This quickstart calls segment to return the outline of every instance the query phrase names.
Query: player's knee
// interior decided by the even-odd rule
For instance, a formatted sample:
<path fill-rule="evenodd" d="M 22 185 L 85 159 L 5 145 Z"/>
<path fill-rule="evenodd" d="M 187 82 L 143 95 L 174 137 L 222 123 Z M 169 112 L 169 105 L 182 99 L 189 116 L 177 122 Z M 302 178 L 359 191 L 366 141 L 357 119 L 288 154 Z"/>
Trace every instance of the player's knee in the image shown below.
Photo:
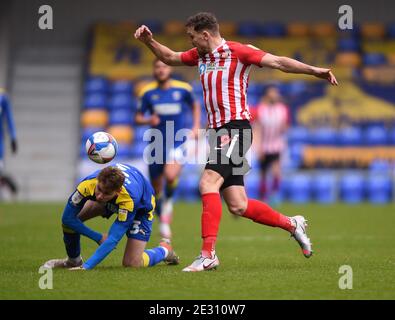
<path fill-rule="evenodd" d="M 229 212 L 235 215 L 242 216 L 246 210 L 246 206 L 243 204 L 231 204 L 227 206 L 229 207 L 228 208 Z"/>
<path fill-rule="evenodd" d="M 142 263 L 141 258 L 135 258 L 131 259 L 124 259 L 122 263 L 124 268 L 125 267 L 138 268 L 143 266 Z"/>

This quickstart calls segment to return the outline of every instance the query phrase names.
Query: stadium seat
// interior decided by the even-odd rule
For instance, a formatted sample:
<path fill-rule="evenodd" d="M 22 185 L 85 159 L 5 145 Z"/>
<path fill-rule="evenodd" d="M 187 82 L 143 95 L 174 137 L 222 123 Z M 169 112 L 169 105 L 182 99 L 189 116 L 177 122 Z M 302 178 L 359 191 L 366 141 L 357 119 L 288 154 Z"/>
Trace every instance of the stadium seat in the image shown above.
<path fill-rule="evenodd" d="M 171 21 L 166 21 L 163 27 L 163 29 L 164 33 L 168 36 L 181 36 L 184 34 L 185 30 L 185 25 L 183 22 L 176 20 L 169 20 Z"/>
<path fill-rule="evenodd" d="M 82 112 L 81 117 L 81 123 L 82 127 L 104 127 L 107 125 L 108 121 L 108 115 L 107 111 L 103 110 L 94 109 L 90 110 L 86 110 Z"/>
<path fill-rule="evenodd" d="M 107 98 L 105 94 L 101 93 L 87 93 L 84 100 L 84 108 L 87 109 L 106 109 L 107 105 Z"/>
<path fill-rule="evenodd" d="M 366 39 L 376 40 L 380 40 L 384 38 L 386 33 L 386 29 L 384 24 L 382 23 L 366 23 L 361 26 L 360 33 L 361 31 L 361 36 Z"/>
<path fill-rule="evenodd" d="M 312 139 L 311 139 L 314 145 L 336 145 L 337 143 L 337 131 L 332 128 L 328 127 L 326 128 L 320 128 L 315 130 L 311 133 Z"/>
<path fill-rule="evenodd" d="M 366 145 L 373 146 L 382 145 L 386 145 L 388 141 L 387 138 L 387 130 L 382 126 L 373 126 L 365 129 L 364 134 L 364 141 Z"/>
<path fill-rule="evenodd" d="M 365 53 L 363 57 L 363 62 L 365 66 L 378 66 L 387 64 L 387 59 L 384 53 Z"/>
<path fill-rule="evenodd" d="M 108 81 L 103 77 L 90 77 L 92 78 L 88 78 L 85 82 L 85 92 L 88 93 L 103 93 L 103 94 L 107 93 L 108 89 Z"/>
<path fill-rule="evenodd" d="M 253 81 L 251 81 L 248 86 L 247 93 L 249 99 L 249 95 L 253 95 L 260 96 L 262 95 L 264 91 L 264 87 L 262 83 Z"/>
<path fill-rule="evenodd" d="M 387 27 L 387 37 L 390 39 L 395 39 L 395 22 L 390 23 Z"/>
<path fill-rule="evenodd" d="M 336 29 L 334 25 L 335 24 L 322 22 L 323 23 L 318 23 L 314 24 L 311 28 L 311 34 L 316 37 L 323 38 L 334 37 L 336 34 Z"/>
<path fill-rule="evenodd" d="M 356 172 L 354 173 L 347 173 L 343 175 L 340 179 L 339 187 L 340 189 L 340 196 L 341 200 L 347 203 L 361 203 L 364 199 L 364 178 L 362 174 Z"/>
<path fill-rule="evenodd" d="M 360 66 L 361 64 L 361 57 L 358 53 L 354 52 L 340 52 L 336 54 L 335 59 L 335 63 L 340 66 L 349 67 L 355 68 Z"/>
<path fill-rule="evenodd" d="M 371 174 L 367 180 L 367 195 L 369 202 L 376 204 L 383 204 L 391 202 L 392 198 L 392 191 L 393 187 L 392 182 L 390 176 L 386 175 Z"/>
<path fill-rule="evenodd" d="M 145 20 L 141 21 L 140 25 L 144 25 L 148 26 L 152 33 L 154 34 L 158 34 L 162 33 L 163 29 L 163 25 L 161 21 L 154 19 L 147 19 L 149 20 Z"/>
<path fill-rule="evenodd" d="M 136 109 L 136 102 L 135 102 L 133 97 L 129 94 L 121 93 L 123 94 L 116 94 L 111 97 L 108 103 L 109 110 L 127 109 L 129 110 Z"/>
<path fill-rule="evenodd" d="M 379 159 L 375 159 L 377 160 L 372 161 L 370 165 L 369 164 L 369 169 L 371 173 L 389 173 L 391 169 L 391 165 L 390 165 L 389 161 Z"/>
<path fill-rule="evenodd" d="M 245 183 L 247 195 L 250 199 L 251 198 L 257 199 L 259 196 L 260 176 L 259 172 L 260 171 L 256 170 L 254 172 L 252 169 L 250 173 L 245 176 Z"/>
<path fill-rule="evenodd" d="M 291 145 L 297 143 L 309 143 L 310 141 L 310 134 L 309 130 L 305 127 L 301 126 L 294 126 L 289 129 L 287 134 L 288 136 L 288 143 Z"/>
<path fill-rule="evenodd" d="M 200 176 L 197 174 L 189 174 L 182 176 L 182 177 L 179 182 L 177 189 L 179 189 L 179 197 L 185 201 L 191 202 L 196 201 L 199 199 L 199 188 L 198 190 Z"/>
<path fill-rule="evenodd" d="M 118 149 L 116 157 L 118 157 L 115 159 L 127 159 L 131 157 L 131 145 L 129 144 L 122 143 L 118 143 Z"/>
<path fill-rule="evenodd" d="M 307 37 L 309 34 L 309 29 L 310 29 L 309 25 L 305 23 L 300 23 L 296 22 L 294 23 L 288 23 L 287 28 L 287 32 L 288 36 L 295 37 Z"/>
<path fill-rule="evenodd" d="M 221 35 L 222 35 L 226 38 L 228 37 L 232 37 L 236 35 L 237 27 L 235 23 L 230 21 L 221 21 L 220 25 L 220 29 Z"/>
<path fill-rule="evenodd" d="M 239 36 L 248 37 L 256 37 L 260 36 L 260 27 L 259 23 L 248 21 L 243 21 L 245 22 L 240 22 L 237 28 L 237 33 Z"/>
<path fill-rule="evenodd" d="M 395 127 L 388 131 L 389 142 L 391 145 L 395 145 Z"/>
<path fill-rule="evenodd" d="M 312 192 L 311 187 L 311 179 L 310 175 L 301 173 L 298 173 L 291 177 L 290 181 L 289 190 L 289 200 L 294 203 L 306 203 L 311 201 Z"/>
<path fill-rule="evenodd" d="M 133 123 L 134 113 L 129 109 L 120 109 L 116 110 L 112 110 L 109 114 L 109 125 L 130 125 Z"/>
<path fill-rule="evenodd" d="M 319 203 L 323 203 L 327 204 L 336 202 L 337 198 L 336 191 L 336 177 L 333 173 L 324 172 L 320 173 L 313 179 L 312 184 L 312 188 L 314 196 L 314 200 Z"/>
<path fill-rule="evenodd" d="M 151 127 L 147 126 L 142 126 L 138 125 L 140 126 L 135 126 L 135 140 L 138 141 L 143 141 L 144 133 Z"/>
<path fill-rule="evenodd" d="M 147 144 L 146 142 L 135 140 L 135 142 L 131 147 L 131 152 L 130 154 L 132 158 L 138 158 L 142 159 L 144 154 L 144 149 L 146 148 Z"/>
<path fill-rule="evenodd" d="M 286 29 L 284 25 L 284 24 L 277 22 L 266 22 L 268 23 L 264 23 L 259 26 L 259 34 L 260 36 L 269 37 L 282 37 L 286 35 Z"/>
<path fill-rule="evenodd" d="M 337 50 L 340 52 L 359 52 L 360 50 L 360 42 L 357 40 L 359 39 L 351 38 L 340 38 L 338 41 L 337 46 Z"/>
<path fill-rule="evenodd" d="M 290 155 L 290 159 L 293 163 L 294 167 L 298 168 L 303 162 L 303 156 L 304 144 L 300 143 L 295 143 L 291 145 L 290 144 L 289 151 Z"/>
<path fill-rule="evenodd" d="M 345 146 L 354 146 L 361 145 L 363 142 L 363 137 L 361 129 L 356 127 L 350 127 L 342 129 L 338 132 L 338 140 L 340 145 Z"/>
<path fill-rule="evenodd" d="M 117 141 L 119 143 L 124 143 L 128 144 L 132 143 L 134 135 L 133 129 L 131 126 L 125 125 L 116 125 L 108 127 L 107 132 L 111 134 Z"/>
<path fill-rule="evenodd" d="M 116 81 L 113 81 L 110 88 L 112 95 L 123 94 L 132 95 L 133 93 L 133 85 L 131 81 L 125 81 L 120 80 Z"/>

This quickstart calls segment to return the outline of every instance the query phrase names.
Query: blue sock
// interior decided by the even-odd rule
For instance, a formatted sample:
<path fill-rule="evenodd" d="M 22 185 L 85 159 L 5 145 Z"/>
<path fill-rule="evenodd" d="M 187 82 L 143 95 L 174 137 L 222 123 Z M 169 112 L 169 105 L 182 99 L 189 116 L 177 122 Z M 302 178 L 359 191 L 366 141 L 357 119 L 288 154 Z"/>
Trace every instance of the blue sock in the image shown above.
<path fill-rule="evenodd" d="M 164 260 L 165 258 L 166 253 L 164 248 L 160 247 L 155 247 L 157 248 L 149 249 L 145 250 L 143 254 L 143 263 L 144 267 L 151 266 L 153 266 Z"/>
<path fill-rule="evenodd" d="M 75 258 L 79 257 L 81 252 L 80 241 L 80 234 L 76 233 L 71 233 L 63 232 L 64 236 L 63 238 L 67 254 L 69 258 Z"/>

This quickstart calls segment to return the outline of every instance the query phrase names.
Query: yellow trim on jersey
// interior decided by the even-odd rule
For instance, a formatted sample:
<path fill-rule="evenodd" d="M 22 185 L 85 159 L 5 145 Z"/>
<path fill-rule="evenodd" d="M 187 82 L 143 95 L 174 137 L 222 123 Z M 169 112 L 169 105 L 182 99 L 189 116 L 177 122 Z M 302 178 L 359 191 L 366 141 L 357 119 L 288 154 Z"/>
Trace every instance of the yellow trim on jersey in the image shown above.
<path fill-rule="evenodd" d="M 149 266 L 149 262 L 150 260 L 149 255 L 145 252 L 143 252 L 142 257 L 143 263 L 143 267 L 147 267 Z"/>
<path fill-rule="evenodd" d="M 73 234 L 77 233 L 75 231 L 69 228 L 63 224 L 62 225 L 63 232 Z"/>
<path fill-rule="evenodd" d="M 154 197 L 152 194 L 151 199 L 151 203 L 153 208 L 152 210 L 148 212 L 148 220 L 151 221 L 153 220 L 154 216 L 154 212 L 156 205 L 155 195 Z"/>
<path fill-rule="evenodd" d="M 151 82 L 150 82 L 144 86 L 142 88 L 138 94 L 138 97 L 142 97 L 145 93 L 149 91 L 157 88 L 158 86 L 158 85 L 157 81 L 153 81 Z"/>
<path fill-rule="evenodd" d="M 186 90 L 192 92 L 192 86 L 188 83 L 183 81 L 171 79 L 170 82 L 170 86 L 173 88 L 181 88 Z"/>
<path fill-rule="evenodd" d="M 97 178 L 93 178 L 93 179 L 86 180 L 81 182 L 77 187 L 77 189 L 84 198 L 86 197 L 93 196 L 95 191 L 96 186 L 98 182 Z"/>
<path fill-rule="evenodd" d="M 131 212 L 134 210 L 134 202 L 124 186 L 123 185 L 121 191 L 119 194 L 117 198 L 115 203 L 119 206 L 119 209 L 123 209 L 128 211 Z"/>

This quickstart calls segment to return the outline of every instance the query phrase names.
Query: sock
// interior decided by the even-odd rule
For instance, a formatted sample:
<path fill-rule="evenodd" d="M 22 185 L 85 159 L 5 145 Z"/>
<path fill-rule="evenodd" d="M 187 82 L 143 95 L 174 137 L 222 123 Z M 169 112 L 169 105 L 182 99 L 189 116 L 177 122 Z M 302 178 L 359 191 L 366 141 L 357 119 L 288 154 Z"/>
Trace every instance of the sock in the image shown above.
<path fill-rule="evenodd" d="M 219 226 L 220 221 L 222 213 L 222 207 L 221 198 L 219 193 L 207 193 L 201 196 L 202 202 L 203 210 L 201 218 L 202 236 L 203 240 L 202 251 L 202 255 L 206 257 L 211 257 L 211 252 L 215 251 L 215 244 L 218 232 Z"/>
<path fill-rule="evenodd" d="M 67 254 L 70 259 L 74 259 L 80 256 L 81 249 L 80 246 L 80 234 L 76 233 L 73 233 L 63 232 L 64 236 L 63 238 Z"/>
<path fill-rule="evenodd" d="M 272 193 L 277 193 L 279 191 L 280 185 L 280 178 L 278 177 L 273 177 L 272 186 Z"/>
<path fill-rule="evenodd" d="M 178 184 L 178 179 L 173 180 L 175 181 L 170 182 L 172 183 L 167 182 L 165 188 L 165 197 L 168 199 L 172 198 L 173 195 L 176 188 Z"/>
<path fill-rule="evenodd" d="M 145 250 L 143 254 L 143 265 L 144 267 L 153 266 L 157 264 L 165 259 L 169 251 L 165 248 L 160 246 L 155 248 Z"/>
<path fill-rule="evenodd" d="M 162 216 L 161 215 L 162 209 L 163 196 L 161 192 L 160 194 L 159 194 L 155 196 L 156 200 L 156 204 L 155 211 L 158 217 Z"/>
<path fill-rule="evenodd" d="M 288 217 L 274 210 L 270 207 L 264 203 L 253 199 L 249 199 L 247 208 L 243 216 L 244 217 L 252 220 L 257 223 L 266 225 L 274 227 L 278 227 L 291 232 L 294 230 L 294 226 L 292 220 Z"/>

